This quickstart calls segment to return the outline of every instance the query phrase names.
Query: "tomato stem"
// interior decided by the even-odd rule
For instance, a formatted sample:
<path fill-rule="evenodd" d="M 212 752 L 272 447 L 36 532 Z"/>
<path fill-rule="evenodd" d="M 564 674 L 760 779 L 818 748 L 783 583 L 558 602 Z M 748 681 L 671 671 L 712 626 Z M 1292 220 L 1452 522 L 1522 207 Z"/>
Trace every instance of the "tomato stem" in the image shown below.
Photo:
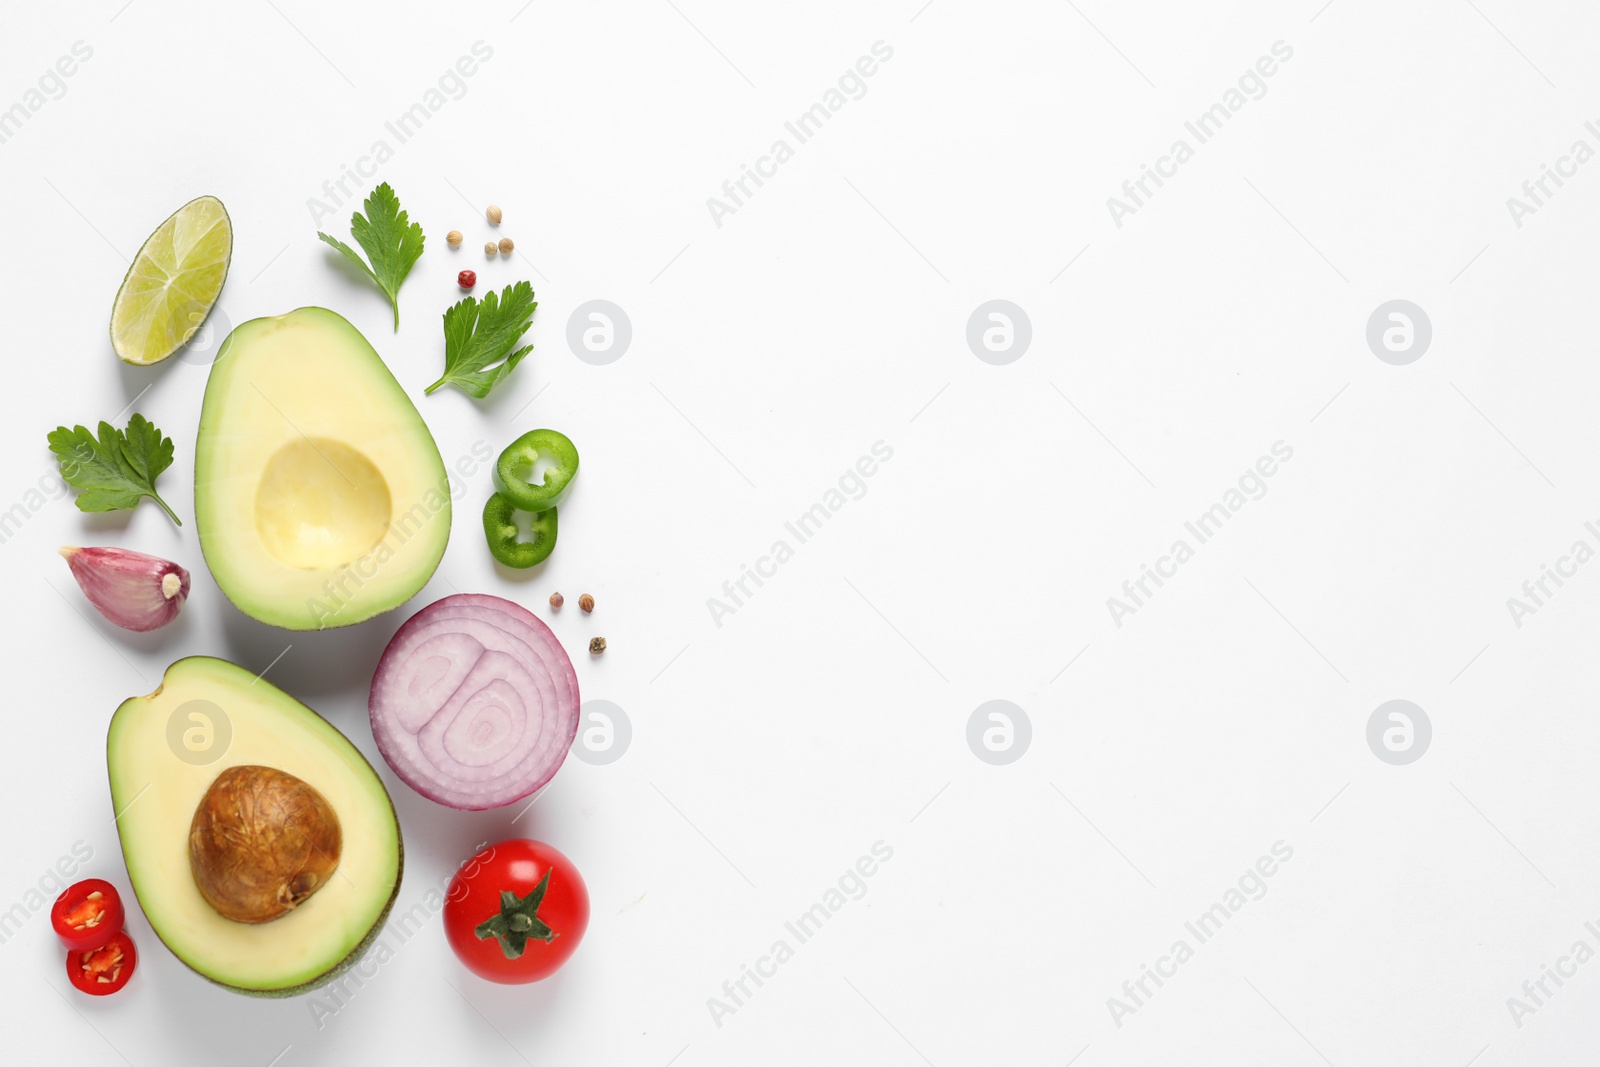
<path fill-rule="evenodd" d="M 552 868 L 547 868 L 538 885 L 521 899 L 513 891 L 501 890 L 500 911 L 477 926 L 474 931 L 479 939 L 497 938 L 506 959 L 519 959 L 524 952 L 529 939 L 535 938 L 548 943 L 558 936 L 537 914 L 549 887 Z"/>

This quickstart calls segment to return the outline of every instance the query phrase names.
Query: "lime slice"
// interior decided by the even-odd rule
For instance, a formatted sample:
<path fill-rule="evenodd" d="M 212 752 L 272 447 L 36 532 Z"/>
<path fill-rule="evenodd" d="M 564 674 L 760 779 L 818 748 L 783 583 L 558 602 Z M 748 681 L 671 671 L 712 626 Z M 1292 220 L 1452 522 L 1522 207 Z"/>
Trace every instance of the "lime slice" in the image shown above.
<path fill-rule="evenodd" d="M 110 334 L 117 357 L 133 365 L 150 365 L 162 361 L 181 348 L 200 327 L 221 292 L 231 258 L 232 242 L 231 221 L 220 199 L 204 195 L 184 205 L 154 231 L 139 250 L 118 291 L 112 312 Z"/>

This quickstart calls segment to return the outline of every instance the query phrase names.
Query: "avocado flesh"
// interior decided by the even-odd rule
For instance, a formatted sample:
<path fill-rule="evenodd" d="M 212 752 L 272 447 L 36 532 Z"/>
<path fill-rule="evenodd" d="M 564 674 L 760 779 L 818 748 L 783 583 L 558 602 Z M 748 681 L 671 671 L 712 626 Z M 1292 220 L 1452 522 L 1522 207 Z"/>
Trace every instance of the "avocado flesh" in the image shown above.
<path fill-rule="evenodd" d="M 387 790 L 366 759 L 339 731 L 306 706 L 241 667 L 211 657 L 189 657 L 170 665 L 157 692 L 123 701 L 112 718 L 107 741 L 107 759 L 114 810 L 130 883 L 152 928 L 172 952 L 200 975 L 240 993 L 285 997 L 327 983 L 354 962 L 381 929 L 398 891 L 404 859 L 400 828 Z M 336 813 L 345 835 L 337 867 L 327 882 L 294 910 L 269 922 L 250 924 L 224 918 L 202 897 L 191 872 L 188 845 L 190 824 L 197 805 L 216 777 L 231 766 L 269 766 L 295 775 L 319 791 Z M 207 764 L 210 746 L 227 749 Z"/>
<path fill-rule="evenodd" d="M 447 476 L 435 442 L 414 405 L 366 339 L 343 316 L 310 306 L 275 317 L 250 320 L 234 329 L 222 346 L 208 378 L 196 443 L 195 506 L 199 540 L 210 571 L 229 600 L 254 619 L 291 630 L 321 629 L 355 624 L 403 604 L 427 583 L 444 553 L 452 520 Z"/>

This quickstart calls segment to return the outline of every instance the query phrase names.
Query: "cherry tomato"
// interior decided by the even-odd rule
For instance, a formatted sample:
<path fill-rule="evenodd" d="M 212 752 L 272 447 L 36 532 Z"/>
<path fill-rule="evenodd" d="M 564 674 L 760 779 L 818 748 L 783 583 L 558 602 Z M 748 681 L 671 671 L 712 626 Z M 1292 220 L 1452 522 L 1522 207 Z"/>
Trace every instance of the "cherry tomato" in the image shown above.
<path fill-rule="evenodd" d="M 577 948 L 588 926 L 590 907 L 586 885 L 569 859 L 557 849 L 535 840 L 512 839 L 484 848 L 464 864 L 451 881 L 444 910 L 447 939 L 461 962 L 473 973 L 489 981 L 511 984 L 539 981 L 558 970 Z"/>
<path fill-rule="evenodd" d="M 97 996 L 109 995 L 119 991 L 126 985 L 136 967 L 137 957 L 133 942 L 125 932 L 118 932 L 106 944 L 94 949 L 67 952 L 66 961 L 67 974 L 72 985 L 85 994 Z"/>
<path fill-rule="evenodd" d="M 100 948 L 122 930 L 124 922 L 124 908 L 117 890 L 109 882 L 99 879 L 88 879 L 73 884 L 56 899 L 51 910 L 52 925 L 63 946 L 72 952 Z"/>

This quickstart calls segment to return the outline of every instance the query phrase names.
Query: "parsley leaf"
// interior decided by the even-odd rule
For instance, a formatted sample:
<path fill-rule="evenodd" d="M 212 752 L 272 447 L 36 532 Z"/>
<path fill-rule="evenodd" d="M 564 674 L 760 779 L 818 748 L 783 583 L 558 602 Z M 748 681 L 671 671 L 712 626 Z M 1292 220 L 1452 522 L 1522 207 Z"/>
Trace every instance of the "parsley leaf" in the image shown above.
<path fill-rule="evenodd" d="M 446 367 L 444 375 L 424 391 L 429 394 L 447 384 L 455 385 L 470 396 L 481 399 L 488 395 L 532 349 L 532 345 L 511 351 L 529 326 L 537 304 L 530 282 L 523 281 L 507 287 L 499 294 L 489 290 L 481 303 L 470 295 L 447 310 L 443 317 L 446 346 Z"/>
<path fill-rule="evenodd" d="M 101 512 L 134 508 L 144 496 L 155 500 L 180 527 L 181 521 L 155 490 L 155 479 L 172 464 L 174 453 L 173 441 L 137 412 L 124 432 L 101 420 L 97 439 L 85 426 L 59 427 L 48 435 L 50 449 L 57 457 L 63 479 L 79 491 L 76 502 L 80 511 Z"/>
<path fill-rule="evenodd" d="M 352 215 L 351 225 L 352 235 L 366 252 L 371 266 L 350 246 L 319 230 L 319 238 L 342 253 L 375 281 L 388 297 L 394 310 L 394 326 L 398 329 L 398 289 L 423 251 L 424 237 L 420 224 L 408 222 L 408 214 L 400 208 L 398 198 L 387 182 L 379 185 L 364 202 L 365 216 L 358 212 Z"/>

